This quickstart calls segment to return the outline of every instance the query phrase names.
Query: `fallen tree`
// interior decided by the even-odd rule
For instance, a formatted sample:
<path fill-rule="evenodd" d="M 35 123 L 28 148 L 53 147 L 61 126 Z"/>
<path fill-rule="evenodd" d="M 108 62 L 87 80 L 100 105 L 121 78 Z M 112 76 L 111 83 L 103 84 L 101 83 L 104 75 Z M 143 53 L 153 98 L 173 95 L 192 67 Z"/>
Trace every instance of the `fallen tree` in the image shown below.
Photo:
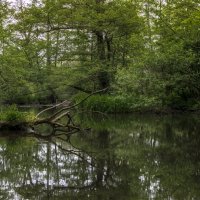
<path fill-rule="evenodd" d="M 6 121 L 7 120 L 1 120 L 0 123 L 0 130 L 26 130 L 32 128 L 33 130 L 35 126 L 42 124 L 46 124 L 51 125 L 54 131 L 52 132 L 54 133 L 57 131 L 68 133 L 68 134 L 76 132 L 81 130 L 81 128 L 75 124 L 70 113 L 70 111 L 78 106 L 85 101 L 90 97 L 95 94 L 103 92 L 107 90 L 107 88 L 93 92 L 79 102 L 75 104 L 71 105 L 69 101 L 67 100 L 53 106 L 47 108 L 39 112 L 34 118 L 35 119 L 28 120 L 21 118 L 23 119 L 16 119 L 11 115 L 14 119 L 10 120 Z M 42 117 L 42 113 L 43 115 L 45 113 L 46 117 Z M 51 112 L 51 114 L 47 114 L 47 112 Z"/>

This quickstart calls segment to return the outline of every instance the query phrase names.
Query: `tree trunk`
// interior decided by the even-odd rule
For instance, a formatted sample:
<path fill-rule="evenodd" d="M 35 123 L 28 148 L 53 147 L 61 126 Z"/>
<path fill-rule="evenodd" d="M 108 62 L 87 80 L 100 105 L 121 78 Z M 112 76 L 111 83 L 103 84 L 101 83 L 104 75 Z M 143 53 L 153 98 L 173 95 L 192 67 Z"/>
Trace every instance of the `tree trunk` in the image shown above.
<path fill-rule="evenodd" d="M 95 30 L 94 32 L 96 36 L 97 52 L 97 59 L 99 60 L 100 68 L 98 75 L 98 77 L 99 85 L 100 89 L 107 88 L 110 86 L 110 79 L 108 71 L 109 66 L 108 61 L 110 58 L 110 52 L 111 46 L 110 48 L 110 43 L 106 43 L 109 41 L 107 40 L 106 42 L 106 35 L 104 31 L 102 30 Z M 97 9 L 97 14 L 102 13 L 101 4 L 102 4 L 106 1 L 104 0 L 96 0 Z M 98 27 L 98 28 L 101 27 L 101 22 L 99 22 Z M 106 46 L 107 44 L 107 48 L 106 50 Z"/>

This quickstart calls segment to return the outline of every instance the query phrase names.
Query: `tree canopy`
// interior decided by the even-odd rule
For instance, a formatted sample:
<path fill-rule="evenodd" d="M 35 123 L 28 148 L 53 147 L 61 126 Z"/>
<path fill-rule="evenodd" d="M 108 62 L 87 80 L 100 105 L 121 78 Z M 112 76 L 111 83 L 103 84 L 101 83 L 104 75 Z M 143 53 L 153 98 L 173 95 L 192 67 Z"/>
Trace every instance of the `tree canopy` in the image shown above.
<path fill-rule="evenodd" d="M 0 5 L 0 89 L 1 95 L 0 99 L 1 103 L 52 103 L 72 96 L 80 92 L 89 93 L 99 89 L 108 88 L 108 95 L 120 96 L 124 99 L 130 98 L 134 101 L 139 101 L 149 105 L 154 105 L 182 109 L 194 109 L 199 106 L 200 88 L 199 65 L 200 45 L 200 6 L 197 0 L 179 0 L 175 1 L 155 0 L 141 0 L 137 1 L 119 0 L 33 0 L 28 3 L 22 0 L 16 0 L 13 4 L 6 0 L 1 0 Z"/>

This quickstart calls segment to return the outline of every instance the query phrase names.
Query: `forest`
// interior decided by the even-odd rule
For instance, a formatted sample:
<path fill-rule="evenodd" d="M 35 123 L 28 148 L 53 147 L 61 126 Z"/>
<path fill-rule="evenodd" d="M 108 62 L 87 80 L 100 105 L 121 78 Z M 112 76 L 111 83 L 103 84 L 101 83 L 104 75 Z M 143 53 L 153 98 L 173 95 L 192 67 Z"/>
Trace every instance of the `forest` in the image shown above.
<path fill-rule="evenodd" d="M 110 199 L 123 200 L 195 200 L 200 199 L 200 65 L 200 0 L 0 0 L 0 199 L 11 200 L 67 200 L 106 200 Z"/>
<path fill-rule="evenodd" d="M 103 89 L 102 93 L 91 96 L 81 106 L 87 110 L 98 110 L 104 112 L 129 112 L 141 110 L 198 110 L 200 106 L 200 5 L 198 0 L 67 0 L 34 0 L 30 1 L 18 0 L 12 2 L 8 0 L 0 0 L 0 105 L 36 105 L 53 104 L 67 100 L 77 102 L 94 92 Z"/>

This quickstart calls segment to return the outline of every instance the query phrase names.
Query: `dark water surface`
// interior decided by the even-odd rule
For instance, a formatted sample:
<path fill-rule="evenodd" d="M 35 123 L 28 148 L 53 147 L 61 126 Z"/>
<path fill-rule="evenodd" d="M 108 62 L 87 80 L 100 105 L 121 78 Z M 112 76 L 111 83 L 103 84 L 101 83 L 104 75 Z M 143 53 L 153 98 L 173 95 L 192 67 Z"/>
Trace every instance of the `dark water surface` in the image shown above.
<path fill-rule="evenodd" d="M 37 200 L 41 199 L 60 200 L 86 200 L 145 200 L 149 199 L 170 200 L 200 200 L 200 117 L 193 115 L 188 116 L 188 115 L 163 116 L 148 115 L 128 116 L 112 116 L 94 119 L 90 119 L 84 116 L 80 119 L 84 127 L 91 127 L 91 130 L 84 133 L 76 133 L 69 138 L 61 135 L 54 137 L 43 138 L 30 136 L 22 136 L 18 133 L 6 133 L 0 133 L 0 199 L 19 200 L 26 199 Z M 48 129 L 44 132 L 48 135 Z"/>

